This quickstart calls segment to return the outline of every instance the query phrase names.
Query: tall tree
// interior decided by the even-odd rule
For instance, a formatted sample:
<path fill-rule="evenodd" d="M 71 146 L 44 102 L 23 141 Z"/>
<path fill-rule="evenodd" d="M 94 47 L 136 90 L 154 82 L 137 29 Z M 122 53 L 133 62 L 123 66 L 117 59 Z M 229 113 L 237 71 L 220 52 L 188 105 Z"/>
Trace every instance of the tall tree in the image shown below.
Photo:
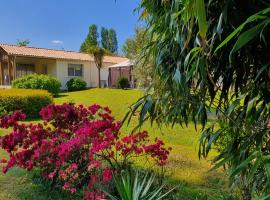
<path fill-rule="evenodd" d="M 123 54 L 130 59 L 134 61 L 135 65 L 134 66 L 133 73 L 134 77 L 136 80 L 136 85 L 141 88 L 147 88 L 154 80 L 155 82 L 154 75 L 153 59 L 148 59 L 150 58 L 145 59 L 141 57 L 141 55 L 144 51 L 147 43 L 149 39 L 149 36 L 145 28 L 140 27 L 136 27 L 134 36 L 131 38 L 126 39 L 126 40 L 122 48 Z"/>
<path fill-rule="evenodd" d="M 111 53 L 116 54 L 118 53 L 118 43 L 116 31 L 113 29 L 109 29 L 108 32 L 108 47 L 107 51 L 108 49 Z"/>
<path fill-rule="evenodd" d="M 87 53 L 88 53 L 94 56 L 95 63 L 98 70 L 98 86 L 100 89 L 101 85 L 101 70 L 103 66 L 103 61 L 104 57 L 106 54 L 106 50 L 104 48 L 96 47 L 92 46 L 92 47 L 87 49 Z"/>
<path fill-rule="evenodd" d="M 109 40 L 109 33 L 108 29 L 107 29 L 103 27 L 101 29 L 101 44 L 102 48 L 109 50 L 109 45 L 110 47 Z"/>
<path fill-rule="evenodd" d="M 85 40 L 81 45 L 80 50 L 81 52 L 85 52 L 87 53 L 89 48 L 96 47 L 98 46 L 98 41 L 99 33 L 98 35 L 97 25 L 94 24 L 89 27 L 89 32 Z"/>
<path fill-rule="evenodd" d="M 130 59 L 134 59 L 133 60 L 138 58 L 142 52 L 144 48 L 147 43 L 149 36 L 148 36 L 145 28 L 137 27 L 136 26 L 134 36 L 130 38 L 126 39 L 126 40 L 122 48 L 123 54 Z"/>
<path fill-rule="evenodd" d="M 268 37 L 270 33 L 270 8 L 268 0 L 254 1 L 219 0 L 196 0 L 192 1 L 172 0 L 142 0 L 140 5 L 142 16 L 146 21 L 148 33 L 151 37 L 147 45 L 149 56 L 153 57 L 154 61 L 155 73 L 162 83 L 162 87 L 158 88 L 153 87 L 146 95 L 135 104 L 129 116 L 135 113 L 136 109 L 140 107 L 140 125 L 147 119 L 160 123 L 175 124 L 188 124 L 191 118 L 195 124 L 202 123 L 202 132 L 200 141 L 199 156 L 206 156 L 214 145 L 222 144 L 219 149 L 219 155 L 212 161 L 216 164 L 216 168 L 224 165 L 228 167 L 233 186 L 240 186 L 244 200 L 251 200 L 252 198 L 269 199 L 270 195 L 270 127 L 269 123 L 270 109 L 270 41 Z M 214 110 L 218 113 L 218 123 L 207 124 L 208 113 Z"/>
<path fill-rule="evenodd" d="M 17 43 L 17 45 L 20 46 L 28 46 L 30 43 L 31 42 L 27 39 L 23 40 L 19 40 L 18 38 Z"/>

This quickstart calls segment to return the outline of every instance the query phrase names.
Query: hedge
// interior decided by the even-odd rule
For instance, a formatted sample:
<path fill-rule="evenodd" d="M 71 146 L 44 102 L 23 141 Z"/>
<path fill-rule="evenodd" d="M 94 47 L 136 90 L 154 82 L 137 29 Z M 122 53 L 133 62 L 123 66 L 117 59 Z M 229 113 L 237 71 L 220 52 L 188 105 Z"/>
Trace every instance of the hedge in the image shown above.
<path fill-rule="evenodd" d="M 87 84 L 83 79 L 79 78 L 73 78 L 69 80 L 66 84 L 68 91 L 78 91 L 86 89 Z"/>
<path fill-rule="evenodd" d="M 48 92 L 44 90 L 21 89 L 0 89 L 0 115 L 8 114 L 13 112 L 17 110 L 21 110 L 22 112 L 26 114 L 28 119 L 33 119 L 39 117 L 39 112 L 43 107 L 48 105 L 52 103 L 53 101 L 52 95 Z"/>
<path fill-rule="evenodd" d="M 61 84 L 61 83 L 59 80 L 54 77 L 48 75 L 38 74 L 30 74 L 16 79 L 12 81 L 12 88 L 32 89 L 39 89 L 46 90 L 51 93 L 51 94 L 56 95 L 60 92 Z"/>
<path fill-rule="evenodd" d="M 124 77 L 119 77 L 118 81 L 117 79 L 117 84 L 118 88 L 124 89 L 129 87 L 129 83 L 128 78 Z"/>

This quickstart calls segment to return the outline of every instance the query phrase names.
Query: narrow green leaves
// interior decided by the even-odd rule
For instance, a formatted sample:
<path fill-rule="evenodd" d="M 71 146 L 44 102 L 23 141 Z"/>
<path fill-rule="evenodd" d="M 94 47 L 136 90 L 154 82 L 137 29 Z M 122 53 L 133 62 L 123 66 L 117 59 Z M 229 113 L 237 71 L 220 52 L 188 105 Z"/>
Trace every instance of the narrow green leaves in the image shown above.
<path fill-rule="evenodd" d="M 266 9 L 261 11 L 251 16 L 243 23 L 232 32 L 228 37 L 224 39 L 222 43 L 216 48 L 214 53 L 215 53 L 220 49 L 223 47 L 231 40 L 235 37 L 237 36 L 237 34 L 241 32 L 246 25 L 257 20 L 263 20 L 267 18 L 266 16 L 262 16 L 270 12 L 270 8 L 268 8 Z"/>
<path fill-rule="evenodd" d="M 199 27 L 199 31 L 200 35 L 204 40 L 206 37 L 206 36 L 208 28 L 206 16 L 206 13 L 205 4 L 204 0 L 196 0 L 196 13 Z"/>
<path fill-rule="evenodd" d="M 269 26 L 270 20 L 264 20 L 264 21 L 257 25 L 249 29 L 240 35 L 237 40 L 231 51 L 230 56 L 230 61 L 233 53 L 234 53 L 250 42 L 250 41 L 256 37 L 258 37 L 259 34 L 268 24 Z"/>

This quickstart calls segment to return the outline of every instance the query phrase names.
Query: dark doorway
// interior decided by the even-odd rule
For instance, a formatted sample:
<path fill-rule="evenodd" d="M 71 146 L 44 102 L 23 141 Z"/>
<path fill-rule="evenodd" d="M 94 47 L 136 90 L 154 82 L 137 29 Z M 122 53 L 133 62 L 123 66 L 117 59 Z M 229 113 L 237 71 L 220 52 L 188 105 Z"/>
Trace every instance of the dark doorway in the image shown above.
<path fill-rule="evenodd" d="M 3 84 L 1 85 L 9 85 L 10 83 L 9 84 L 9 79 L 8 64 L 6 63 L 2 63 L 2 82 Z"/>

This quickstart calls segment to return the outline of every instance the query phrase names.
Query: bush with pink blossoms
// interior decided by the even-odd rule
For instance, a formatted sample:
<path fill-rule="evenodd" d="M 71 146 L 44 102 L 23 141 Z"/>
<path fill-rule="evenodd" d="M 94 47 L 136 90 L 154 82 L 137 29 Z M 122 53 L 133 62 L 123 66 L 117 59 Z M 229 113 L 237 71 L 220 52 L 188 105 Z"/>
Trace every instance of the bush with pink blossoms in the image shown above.
<path fill-rule="evenodd" d="M 112 174 L 129 167 L 132 162 L 132 158 L 140 156 L 150 156 L 158 165 L 163 166 L 167 162 L 170 149 L 165 148 L 163 143 L 159 138 L 151 143 L 147 132 L 141 132 L 128 135 L 122 136 L 120 132 L 121 123 L 115 121 L 111 114 L 110 108 L 93 105 L 87 108 L 81 105 L 76 107 L 74 104 L 52 105 L 44 108 L 39 112 L 44 122 L 36 124 L 26 124 L 21 122 L 26 116 L 20 112 L 16 112 L 11 115 L 0 117 L 0 128 L 7 128 L 13 127 L 11 133 L 0 138 L 1 147 L 9 153 L 9 161 L 1 160 L 5 165 L 2 170 L 5 174 L 11 167 L 16 166 L 30 171 L 37 168 L 41 173 L 41 176 L 48 180 L 61 185 L 62 189 L 71 193 L 75 193 L 84 188 L 85 199 L 95 200 L 104 198 L 104 194 L 98 189 L 100 185 L 107 186 L 111 183 Z"/>

